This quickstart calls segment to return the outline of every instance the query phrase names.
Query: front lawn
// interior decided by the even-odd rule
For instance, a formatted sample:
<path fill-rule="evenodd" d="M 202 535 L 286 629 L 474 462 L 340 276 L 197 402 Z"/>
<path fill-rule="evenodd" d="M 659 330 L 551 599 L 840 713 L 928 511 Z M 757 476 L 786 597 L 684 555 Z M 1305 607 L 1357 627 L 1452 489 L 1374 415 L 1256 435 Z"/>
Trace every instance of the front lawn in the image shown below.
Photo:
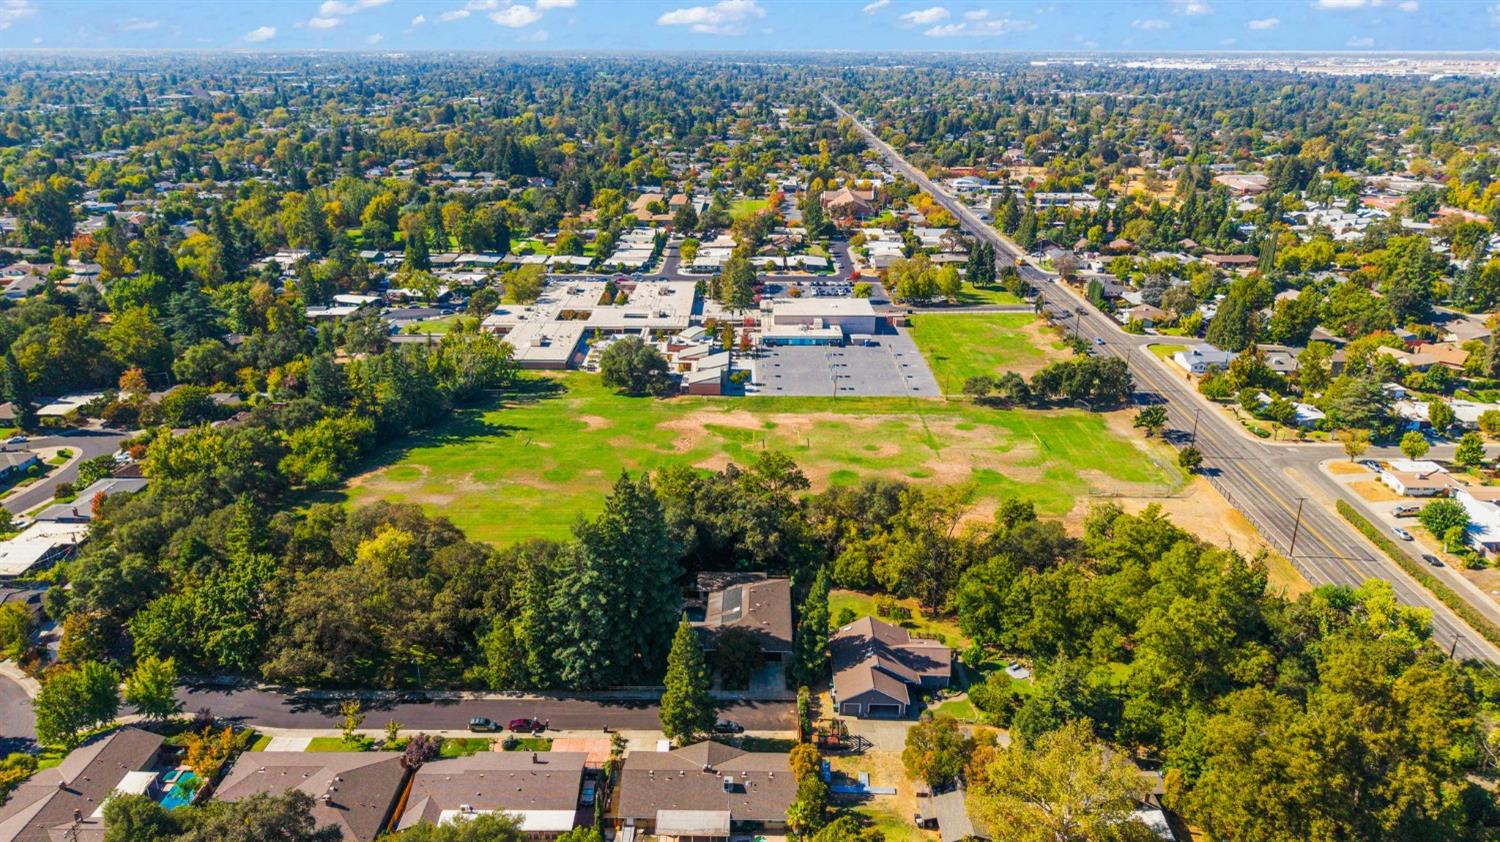
<path fill-rule="evenodd" d="M 768 207 L 768 200 L 764 198 L 743 198 L 734 202 L 730 208 L 730 214 L 733 219 L 739 219 L 759 213 Z"/>
<path fill-rule="evenodd" d="M 488 738 L 444 738 L 440 747 L 440 756 L 446 758 L 469 756 L 484 751 L 491 751 L 494 740 Z M 550 740 L 546 740 L 546 748 L 520 749 L 515 750 L 528 750 L 545 751 L 550 749 Z"/>
<path fill-rule="evenodd" d="M 1025 300 L 998 286 L 990 287 L 977 287 L 965 280 L 956 302 L 962 305 L 989 305 L 1000 306 L 1025 304 Z"/>
<path fill-rule="evenodd" d="M 1168 493 L 1179 486 L 1183 477 L 1167 460 L 1149 458 L 1137 443 L 1112 433 L 1104 416 L 1080 411 L 1001 410 L 938 399 L 750 396 L 746 398 L 679 397 L 668 400 L 620 397 L 589 373 L 525 378 L 518 388 L 486 408 L 463 410 L 438 429 L 394 443 L 371 459 L 340 493 L 317 495 L 361 505 L 379 499 L 416 503 L 451 519 L 473 539 L 503 544 L 530 537 L 565 538 L 577 518 L 594 516 L 620 471 L 652 471 L 674 463 L 719 470 L 731 461 L 747 466 L 766 447 L 786 452 L 802 467 L 815 491 L 876 475 L 910 481 L 973 482 L 980 507 L 1011 496 L 1032 499 L 1043 514 L 1063 515 L 1092 492 L 1103 489 L 1127 493 Z"/>
<path fill-rule="evenodd" d="M 359 741 L 349 742 L 340 737 L 313 737 L 304 751 L 347 752 L 355 752 L 366 751 L 370 748 L 370 743 Z"/>

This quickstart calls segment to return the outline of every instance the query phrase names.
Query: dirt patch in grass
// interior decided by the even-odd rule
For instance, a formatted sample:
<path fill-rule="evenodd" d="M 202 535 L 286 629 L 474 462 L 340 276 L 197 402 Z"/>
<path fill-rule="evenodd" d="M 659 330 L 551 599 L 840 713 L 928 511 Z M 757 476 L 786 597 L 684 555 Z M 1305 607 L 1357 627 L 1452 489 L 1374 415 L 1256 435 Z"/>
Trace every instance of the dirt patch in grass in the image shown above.
<path fill-rule="evenodd" d="M 600 429 L 613 426 L 613 422 L 608 419 L 595 415 L 585 415 L 581 416 L 577 416 L 576 420 L 584 424 L 590 430 Z"/>
<path fill-rule="evenodd" d="M 1363 499 L 1369 502 L 1388 502 L 1402 500 L 1402 496 L 1396 493 L 1384 484 L 1376 480 L 1350 482 L 1349 487 Z"/>
<path fill-rule="evenodd" d="M 1333 461 L 1326 464 L 1326 468 L 1330 474 L 1342 476 L 1367 475 L 1370 473 L 1368 469 L 1358 463 L 1343 461 Z"/>

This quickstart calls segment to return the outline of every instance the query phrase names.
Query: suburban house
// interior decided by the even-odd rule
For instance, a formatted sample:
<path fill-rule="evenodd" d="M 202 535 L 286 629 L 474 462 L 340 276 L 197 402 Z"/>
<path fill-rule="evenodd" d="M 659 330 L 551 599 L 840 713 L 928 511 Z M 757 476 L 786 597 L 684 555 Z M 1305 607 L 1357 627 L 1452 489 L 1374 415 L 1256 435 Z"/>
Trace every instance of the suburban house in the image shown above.
<path fill-rule="evenodd" d="M 100 842 L 105 832 L 102 810 L 104 802 L 116 792 L 145 793 L 156 780 L 158 774 L 153 770 L 163 737 L 135 728 L 122 728 L 74 750 L 57 766 L 39 771 L 15 789 L 0 809 L 0 842 Z"/>
<path fill-rule="evenodd" d="M 26 473 L 31 467 L 40 465 L 40 460 L 36 454 L 28 451 L 0 451 L 0 479 L 6 479 Z"/>
<path fill-rule="evenodd" d="M 38 520 L 14 537 L 0 542 L 0 581 L 25 577 L 71 555 L 79 544 L 86 538 L 89 528 L 89 523 L 55 522 Z"/>
<path fill-rule="evenodd" d="M 1468 535 L 1470 542 L 1487 556 L 1492 558 L 1500 552 L 1500 486 L 1456 486 L 1453 491 L 1453 498 L 1463 506 L 1470 520 Z"/>
<path fill-rule="evenodd" d="M 1120 311 L 1117 315 L 1117 320 L 1127 325 L 1134 321 L 1146 328 L 1153 328 L 1159 323 L 1167 320 L 1168 316 L 1166 312 L 1149 304 L 1142 303 Z"/>
<path fill-rule="evenodd" d="M 797 783 L 791 771 L 787 752 L 748 752 L 716 742 L 708 741 L 665 752 L 631 751 L 624 758 L 613 812 L 617 840 L 630 840 L 642 835 L 674 840 L 727 840 L 733 831 L 753 828 L 757 834 L 784 836 L 787 809 L 796 797 Z"/>
<path fill-rule="evenodd" d="M 821 205 L 834 217 L 866 218 L 874 214 L 874 191 L 861 191 L 853 190 L 846 186 L 833 191 L 824 191 L 819 198 Z"/>
<path fill-rule="evenodd" d="M 788 660 L 793 651 L 792 641 L 793 629 L 790 582 L 785 578 L 770 578 L 761 573 L 707 572 L 699 574 L 695 584 L 692 603 L 701 603 L 704 612 L 702 621 L 693 622 L 700 634 L 705 652 L 715 650 L 717 637 L 726 630 L 736 628 L 748 630 L 756 639 L 767 662 Z"/>
<path fill-rule="evenodd" d="M 1446 471 L 1439 465 L 1433 461 L 1392 460 L 1380 474 L 1381 481 L 1400 496 L 1422 497 L 1442 495 L 1455 484 Z"/>
<path fill-rule="evenodd" d="M 578 752 L 520 752 L 486 751 L 469 756 L 437 760 L 424 764 L 412 777 L 397 828 L 403 830 L 423 822 L 435 824 L 466 820 L 486 813 L 503 812 L 516 817 L 527 840 L 550 840 L 592 820 L 592 789 L 585 795 L 584 783 L 587 753 Z"/>
<path fill-rule="evenodd" d="M 1205 375 L 1211 368 L 1224 369 L 1238 354 L 1220 350 L 1211 345 L 1202 344 L 1174 353 L 1172 359 L 1178 366 L 1195 375 Z"/>
<path fill-rule="evenodd" d="M 216 789 L 214 796 L 217 800 L 234 802 L 262 793 L 278 794 L 294 789 L 302 790 L 316 801 L 311 813 L 318 827 L 336 826 L 345 840 L 372 840 L 389 826 L 407 775 L 399 752 L 319 752 L 268 751 L 242 753 Z"/>
<path fill-rule="evenodd" d="M 912 688 L 920 690 L 947 687 L 951 677 L 952 649 L 935 641 L 912 637 L 905 629 L 870 617 L 864 617 L 837 630 L 830 639 L 833 674 L 832 698 L 839 714 L 861 716 L 905 717 L 910 713 L 913 701 Z"/>
<path fill-rule="evenodd" d="M 928 794 L 919 798 L 920 813 L 917 818 L 919 827 L 938 830 L 941 842 L 962 842 L 970 839 L 987 841 L 993 838 L 989 830 L 982 821 L 977 821 L 969 811 L 966 791 L 962 786 L 951 791 L 935 795 Z"/>
<path fill-rule="evenodd" d="M 146 487 L 148 480 L 143 477 L 107 477 L 95 481 L 77 494 L 72 502 L 52 504 L 34 517 L 35 522 L 68 523 L 87 523 L 92 520 L 93 505 L 96 498 L 138 492 Z"/>

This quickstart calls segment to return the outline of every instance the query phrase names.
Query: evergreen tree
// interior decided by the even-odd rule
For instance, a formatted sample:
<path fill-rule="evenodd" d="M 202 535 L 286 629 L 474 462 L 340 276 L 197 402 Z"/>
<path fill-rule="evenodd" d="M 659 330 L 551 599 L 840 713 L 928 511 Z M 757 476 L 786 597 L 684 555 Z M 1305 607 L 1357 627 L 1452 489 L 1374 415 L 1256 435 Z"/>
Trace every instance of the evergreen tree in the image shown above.
<path fill-rule="evenodd" d="M 662 673 L 670 631 L 680 610 L 680 597 L 674 583 L 679 552 L 668 531 L 660 503 L 646 475 L 635 481 L 622 472 L 599 518 L 574 529 L 578 540 L 576 566 L 563 578 L 552 602 L 552 611 L 560 623 L 557 656 L 563 685 L 589 688 L 623 684 L 655 682 Z"/>
<path fill-rule="evenodd" d="M 794 644 L 796 653 L 793 668 L 793 681 L 800 686 L 816 686 L 827 674 L 829 666 L 828 640 L 829 636 L 829 577 L 826 566 L 820 568 L 807 595 L 802 603 Z"/>
<path fill-rule="evenodd" d="M 660 704 L 660 720 L 663 733 L 670 738 L 685 743 L 698 735 L 708 733 L 715 723 L 716 711 L 709 690 L 709 674 L 697 634 L 684 615 L 679 623 L 671 645 L 665 682 L 665 689 Z"/>
<path fill-rule="evenodd" d="M 26 375 L 20 367 L 12 351 L 8 350 L 4 358 L 4 381 L 5 397 L 12 403 L 17 426 L 24 431 L 34 430 L 37 425 L 37 417 Z"/>
<path fill-rule="evenodd" d="M 418 228 L 407 236 L 402 268 L 407 271 L 429 271 L 431 267 L 429 249 L 426 240 L 426 232 Z"/>

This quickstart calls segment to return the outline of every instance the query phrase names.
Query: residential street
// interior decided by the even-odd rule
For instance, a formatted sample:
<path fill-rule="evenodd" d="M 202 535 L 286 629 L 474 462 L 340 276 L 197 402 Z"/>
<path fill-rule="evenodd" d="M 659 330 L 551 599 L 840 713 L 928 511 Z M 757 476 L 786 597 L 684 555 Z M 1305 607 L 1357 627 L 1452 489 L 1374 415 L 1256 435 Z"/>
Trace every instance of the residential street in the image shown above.
<path fill-rule="evenodd" d="M 4 507 L 13 514 L 23 513 L 51 499 L 53 495 L 53 489 L 60 483 L 70 481 L 77 477 L 79 465 L 82 461 L 102 455 L 114 453 L 128 436 L 121 432 L 96 430 L 72 430 L 57 435 L 33 437 L 21 447 L 30 450 L 52 447 L 64 447 L 72 449 L 81 455 L 66 466 L 29 486 L 4 501 Z"/>
<path fill-rule="evenodd" d="M 611 729 L 653 730 L 659 728 L 658 705 L 650 701 L 608 701 L 560 695 L 508 699 L 492 698 L 398 702 L 365 702 L 366 724 L 375 728 L 391 718 L 411 729 L 462 730 L 473 716 L 484 716 L 503 724 L 514 718 L 532 717 L 549 722 L 552 729 L 576 731 Z M 317 698 L 286 696 L 269 690 L 199 686 L 179 688 L 178 696 L 188 713 L 207 707 L 220 718 L 252 726 L 303 729 L 338 729 L 338 700 L 319 693 Z M 734 720 L 752 732 L 788 730 L 795 728 L 795 708 L 791 702 L 760 701 L 733 704 L 720 710 L 719 717 Z"/>
<path fill-rule="evenodd" d="M 35 720 L 28 692 L 16 679 L 6 672 L 0 672 L 0 756 L 13 752 L 30 749 L 35 739 Z"/>
<path fill-rule="evenodd" d="M 1298 477 L 1316 475 L 1319 461 L 1329 458 L 1327 449 L 1267 444 L 1251 438 L 1201 396 L 1185 377 L 1179 378 L 1143 348 L 1159 338 L 1126 333 L 1117 322 L 1093 308 L 1083 297 L 1030 263 L 1021 264 L 1022 277 L 1038 290 L 1047 308 L 1062 317 L 1058 322 L 1095 345 L 1096 352 L 1125 358 L 1134 377 L 1140 402 L 1163 402 L 1168 409 L 1169 438 L 1179 445 L 1194 440 L 1203 455 L 1203 474 L 1313 585 L 1336 584 L 1356 585 L 1373 576 L 1390 581 L 1401 601 L 1432 610 L 1434 637 L 1440 646 L 1453 649 L 1457 657 L 1500 663 L 1500 652 L 1366 540 L 1332 510 L 1331 500 L 1313 493 Z M 875 150 L 959 219 L 964 228 L 994 244 L 1002 260 L 1015 259 L 1023 252 L 906 161 L 856 118 L 855 126 Z M 853 117 L 835 102 L 827 101 L 842 116 Z"/>

